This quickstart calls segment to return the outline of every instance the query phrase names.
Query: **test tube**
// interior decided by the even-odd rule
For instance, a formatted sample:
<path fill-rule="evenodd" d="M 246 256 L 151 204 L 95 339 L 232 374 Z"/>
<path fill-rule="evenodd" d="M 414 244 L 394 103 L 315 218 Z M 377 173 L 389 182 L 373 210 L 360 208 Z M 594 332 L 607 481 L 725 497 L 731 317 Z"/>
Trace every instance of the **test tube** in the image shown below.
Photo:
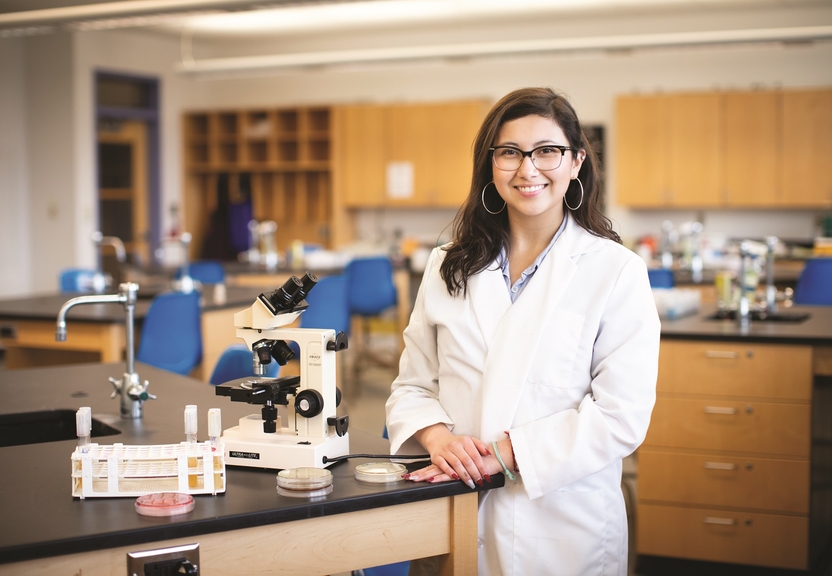
<path fill-rule="evenodd" d="M 91 431 L 91 407 L 80 407 L 76 413 L 76 431 L 78 439 L 78 448 L 80 453 L 86 453 L 89 451 Z"/>
<path fill-rule="evenodd" d="M 222 475 L 221 476 L 222 465 L 222 461 L 220 441 L 221 429 L 221 410 L 218 408 L 213 408 L 208 410 L 208 434 L 213 456 L 214 476 L 214 485 L 215 489 L 221 489 Z"/>
<path fill-rule="evenodd" d="M 189 487 L 196 488 L 198 484 L 196 448 L 197 440 L 198 420 L 197 409 L 197 405 L 186 405 L 184 415 L 185 432 L 186 438 L 188 459 Z"/>

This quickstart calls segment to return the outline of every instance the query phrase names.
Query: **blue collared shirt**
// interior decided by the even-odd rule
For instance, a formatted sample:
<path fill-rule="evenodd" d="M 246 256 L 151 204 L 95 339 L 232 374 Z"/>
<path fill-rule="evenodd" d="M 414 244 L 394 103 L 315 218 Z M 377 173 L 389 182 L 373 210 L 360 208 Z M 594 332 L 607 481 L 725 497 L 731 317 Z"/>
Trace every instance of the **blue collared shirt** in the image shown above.
<path fill-rule="evenodd" d="M 509 263 L 504 246 L 501 250 L 500 261 L 501 270 L 513 304 L 526 286 L 554 244 L 564 231 L 569 214 L 565 214 L 562 223 L 550 242 L 530 266 L 524 270 L 512 287 L 511 283 L 509 267 Z"/>

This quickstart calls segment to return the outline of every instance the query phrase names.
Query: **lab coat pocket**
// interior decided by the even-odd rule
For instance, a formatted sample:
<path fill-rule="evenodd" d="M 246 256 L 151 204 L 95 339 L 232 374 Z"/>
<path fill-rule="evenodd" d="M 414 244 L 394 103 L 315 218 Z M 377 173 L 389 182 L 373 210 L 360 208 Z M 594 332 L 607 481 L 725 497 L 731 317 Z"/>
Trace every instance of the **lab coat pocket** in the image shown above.
<path fill-rule="evenodd" d="M 514 565 L 516 574 L 538 574 L 541 566 L 546 566 L 545 574 L 561 576 L 587 576 L 603 574 L 606 543 L 606 518 L 604 493 L 600 490 L 584 491 L 558 490 L 534 501 L 518 497 L 515 518 L 515 535 Z"/>
<path fill-rule="evenodd" d="M 539 342 L 533 363 L 529 373 L 528 380 L 532 385 L 559 388 L 571 388 L 585 385 L 586 383 L 572 377 L 585 317 L 586 316 L 564 310 L 556 309 L 545 326 L 545 331 Z"/>

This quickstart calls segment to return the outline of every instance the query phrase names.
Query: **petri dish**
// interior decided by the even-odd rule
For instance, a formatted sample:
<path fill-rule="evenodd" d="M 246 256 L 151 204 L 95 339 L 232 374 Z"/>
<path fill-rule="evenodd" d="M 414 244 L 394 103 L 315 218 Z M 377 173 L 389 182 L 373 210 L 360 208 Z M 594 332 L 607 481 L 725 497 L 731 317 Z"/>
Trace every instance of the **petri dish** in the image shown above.
<path fill-rule="evenodd" d="M 183 493 L 166 492 L 143 495 L 137 498 L 135 504 L 136 512 L 144 516 L 167 517 L 187 513 L 194 509 L 194 499 L 191 495 Z"/>
<path fill-rule="evenodd" d="M 330 470 L 314 468 L 296 468 L 281 470 L 277 476 L 277 490 L 279 494 L 290 497 L 305 498 L 311 498 L 323 496 L 332 492 L 332 475 Z"/>
<path fill-rule="evenodd" d="M 356 466 L 354 477 L 361 482 L 374 483 L 386 483 L 402 481 L 402 475 L 408 471 L 403 464 L 388 462 L 375 462 L 371 463 L 367 463 Z"/>

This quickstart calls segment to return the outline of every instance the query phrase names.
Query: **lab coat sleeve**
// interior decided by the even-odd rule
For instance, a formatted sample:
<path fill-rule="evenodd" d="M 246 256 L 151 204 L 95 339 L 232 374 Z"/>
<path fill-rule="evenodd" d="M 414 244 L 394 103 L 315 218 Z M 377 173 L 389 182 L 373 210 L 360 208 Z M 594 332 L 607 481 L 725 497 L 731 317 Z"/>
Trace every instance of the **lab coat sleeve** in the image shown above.
<path fill-rule="evenodd" d="M 594 344 L 590 366 L 590 389 L 577 408 L 561 411 L 511 430 L 510 435 L 526 492 L 533 499 L 593 475 L 633 452 L 644 441 L 655 399 L 660 332 L 660 324 L 643 261 L 634 256 L 626 260 L 603 308 Z"/>
<path fill-rule="evenodd" d="M 439 367 L 436 326 L 429 321 L 426 309 L 426 294 L 429 284 L 442 281 L 439 275 L 439 266 L 441 261 L 440 248 L 435 248 L 428 261 L 422 283 L 419 288 L 410 321 L 403 334 L 405 347 L 400 361 L 399 374 L 391 386 L 391 394 L 386 404 L 386 417 L 389 437 L 391 442 L 391 454 L 422 453 L 425 449 L 411 437 L 418 430 L 437 423 L 443 423 L 452 428 L 452 421 L 440 404 L 439 397 Z"/>

